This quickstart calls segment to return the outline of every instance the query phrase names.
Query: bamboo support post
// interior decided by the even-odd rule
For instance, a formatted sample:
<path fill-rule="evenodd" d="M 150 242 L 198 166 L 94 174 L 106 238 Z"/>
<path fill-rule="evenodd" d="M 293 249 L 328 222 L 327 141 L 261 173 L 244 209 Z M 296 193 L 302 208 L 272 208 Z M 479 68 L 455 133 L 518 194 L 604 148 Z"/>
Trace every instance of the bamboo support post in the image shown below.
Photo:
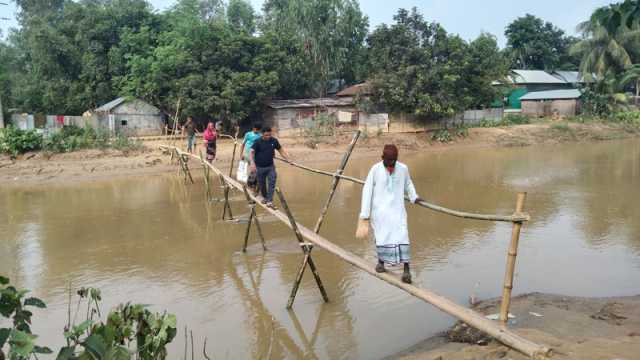
<path fill-rule="evenodd" d="M 502 299 L 500 310 L 500 322 L 506 326 L 508 321 L 508 315 L 510 307 L 516 260 L 517 256 L 520 233 L 523 223 L 521 221 L 513 223 L 512 234 L 508 253 Z M 522 213 L 526 197 L 526 193 L 522 192 L 517 194 L 516 208 L 515 213 L 517 214 Z"/>
<path fill-rule="evenodd" d="M 206 166 L 202 153 L 200 150 L 199 155 L 200 159 L 203 169 L 204 180 L 206 197 L 207 199 L 207 204 L 211 199 L 210 178 L 209 175 L 210 169 Z"/>
<path fill-rule="evenodd" d="M 250 214 L 245 234 L 244 243 L 242 251 L 246 252 L 250 230 L 253 221 L 254 221 L 257 229 L 258 235 L 261 241 L 262 246 L 265 251 L 267 250 L 264 237 L 262 231 L 261 227 L 255 208 L 256 206 L 255 201 L 252 200 L 245 186 L 243 186 L 243 191 L 244 193 L 250 208 Z"/>
<path fill-rule="evenodd" d="M 181 98 L 179 98 L 177 104 L 176 114 L 174 118 L 173 130 L 172 135 L 172 145 L 175 145 L 176 136 L 178 120 L 179 119 L 179 115 L 181 100 Z"/>
<path fill-rule="evenodd" d="M 224 189 L 224 202 L 223 209 L 222 220 L 226 220 L 227 210 L 229 215 L 229 220 L 233 220 L 233 216 L 229 201 L 229 190 L 230 188 L 223 174 L 219 173 L 220 182 Z"/>
<path fill-rule="evenodd" d="M 236 127 L 235 137 L 233 138 L 234 140 L 234 145 L 232 155 L 229 172 L 229 177 L 232 177 L 236 152 L 237 146 L 237 140 L 239 133 L 239 127 Z"/>
<path fill-rule="evenodd" d="M 465 307 L 434 292 L 427 289 L 419 288 L 415 285 L 403 283 L 400 278 L 392 273 L 376 273 L 374 264 L 348 251 L 300 224 L 295 223 L 288 215 L 281 211 L 272 209 L 261 203 L 256 204 L 292 229 L 297 229 L 300 235 L 309 242 L 325 250 L 333 255 L 383 281 L 404 291 L 434 306 L 442 311 L 455 317 L 472 327 L 484 332 L 498 341 L 532 358 L 543 358 L 552 354 L 552 350 L 545 346 L 530 341 L 505 327 L 490 320 L 471 309 Z M 210 164 L 207 164 L 213 172 L 220 176 L 236 189 L 242 189 L 242 185 L 235 180 L 225 175 L 222 171 Z M 523 219 L 523 214 L 519 214 L 520 222 L 528 221 L 528 216 Z M 257 201 L 256 197 L 251 195 L 252 200 Z"/>
<path fill-rule="evenodd" d="M 187 162 L 185 158 L 186 157 L 181 157 L 183 166 L 184 167 L 185 177 L 185 184 L 189 179 L 192 184 L 195 183 L 190 170 Z"/>
<path fill-rule="evenodd" d="M 325 302 L 329 302 L 329 299 L 322 282 L 314 262 L 311 257 L 311 253 L 313 246 L 304 245 L 305 242 L 291 211 L 280 189 L 276 187 L 275 191 L 279 198 L 283 208 L 289 221 L 290 226 L 294 232 L 298 241 L 301 245 L 304 255 L 304 257 L 295 280 L 289 299 L 287 306 L 287 309 L 291 309 L 305 270 L 307 265 L 310 267 L 318 287 Z"/>
<path fill-rule="evenodd" d="M 343 156 L 338 168 L 336 171 L 328 197 L 322 209 L 319 217 L 316 223 L 314 230 L 315 233 L 319 233 L 322 224 L 330 206 L 333 197 L 337 188 L 340 179 L 339 175 L 342 175 L 350 157 L 353 150 L 356 144 L 361 133 L 359 129 L 353 136 L 352 140 L 347 150 Z"/>

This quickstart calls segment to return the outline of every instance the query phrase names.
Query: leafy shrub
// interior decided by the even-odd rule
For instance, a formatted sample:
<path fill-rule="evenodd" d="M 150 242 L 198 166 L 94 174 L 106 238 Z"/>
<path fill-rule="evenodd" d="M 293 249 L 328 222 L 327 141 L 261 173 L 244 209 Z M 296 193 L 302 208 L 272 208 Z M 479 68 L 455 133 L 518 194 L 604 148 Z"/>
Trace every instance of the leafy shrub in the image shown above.
<path fill-rule="evenodd" d="M 526 116 L 518 114 L 506 114 L 501 120 L 483 119 L 479 122 L 478 126 L 486 128 L 495 127 L 500 127 L 517 125 L 530 124 L 530 118 Z"/>
<path fill-rule="evenodd" d="M 437 141 L 445 143 L 449 142 L 453 140 L 451 134 L 448 129 L 440 129 L 433 134 L 431 138 L 433 141 Z"/>
<path fill-rule="evenodd" d="M 616 112 L 611 115 L 609 119 L 613 122 L 625 124 L 630 125 L 640 126 L 640 111 L 622 111 L 620 112 Z"/>
<path fill-rule="evenodd" d="M 504 125 L 502 126 L 516 125 L 529 124 L 531 119 L 527 116 L 519 114 L 508 114 L 503 118 L 502 122 Z"/>
<path fill-rule="evenodd" d="M 8 341 L 8 348 L 7 359 L 16 360 L 28 359 L 33 354 L 48 354 L 53 352 L 48 348 L 35 345 L 36 335 L 32 334 L 30 325 L 31 323 L 32 312 L 28 309 L 33 307 L 40 308 L 45 308 L 46 306 L 42 300 L 34 297 L 25 298 L 29 290 L 19 290 L 10 285 L 8 278 L 0 276 L 0 316 L 11 320 L 11 327 L 0 328 L 0 359 L 5 358 L 2 348 Z"/>
<path fill-rule="evenodd" d="M 336 119 L 333 117 L 325 113 L 321 113 L 314 117 L 313 121 L 306 122 L 304 129 L 304 135 L 306 138 L 305 144 L 311 148 L 315 148 L 320 141 L 321 136 L 330 136 L 335 134 L 336 126 Z"/>
<path fill-rule="evenodd" d="M 551 129 L 561 131 L 570 131 L 571 129 L 568 124 L 569 123 L 555 123 L 551 125 Z"/>
<path fill-rule="evenodd" d="M 96 359 L 129 360 L 133 358 L 145 360 L 161 360 L 167 357 L 166 347 L 177 335 L 177 321 L 175 315 L 164 313 L 153 313 L 147 309 L 145 305 L 128 303 L 120 305 L 108 314 L 106 322 L 100 321 L 100 309 L 99 304 L 102 299 L 100 290 L 93 288 L 82 288 L 76 293 L 80 297 L 75 313 L 86 304 L 87 313 L 85 321 L 75 325 L 75 316 L 72 324 L 70 319 L 64 330 L 64 334 L 67 344 L 59 350 L 56 360 Z M 27 360 L 39 354 L 50 354 L 53 350 L 35 345 L 36 335 L 32 335 L 30 327 L 32 314 L 28 307 L 46 308 L 45 302 L 35 297 L 24 298 L 29 290 L 19 290 L 8 284 L 10 279 L 0 276 L 0 315 L 12 320 L 11 327 L 0 328 L 0 359 L 19 360 Z M 6 356 L 2 349 L 5 344 L 9 344 Z"/>
<path fill-rule="evenodd" d="M 34 130 L 23 130 L 10 126 L 4 129 L 0 129 L 0 152 L 9 154 L 15 156 L 30 151 L 41 150 L 43 143 L 43 136 Z"/>

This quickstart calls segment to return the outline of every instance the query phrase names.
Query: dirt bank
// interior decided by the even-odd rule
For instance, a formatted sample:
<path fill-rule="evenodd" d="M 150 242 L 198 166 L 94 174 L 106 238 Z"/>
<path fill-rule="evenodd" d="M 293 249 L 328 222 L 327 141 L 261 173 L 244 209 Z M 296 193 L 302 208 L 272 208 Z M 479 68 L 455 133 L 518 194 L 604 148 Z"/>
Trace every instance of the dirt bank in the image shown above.
<path fill-rule="evenodd" d="M 634 360 L 640 358 L 640 296 L 608 298 L 582 298 L 534 293 L 513 298 L 511 313 L 516 317 L 511 320 L 510 327 L 526 338 L 538 343 L 550 346 L 554 352 L 553 359 L 598 360 Z M 498 343 L 485 339 L 474 332 L 469 331 L 458 324 L 441 336 L 429 339 L 409 350 L 396 355 L 392 359 L 411 360 L 415 359 L 436 360 L 489 360 L 498 359 L 525 360 L 527 357 Z M 498 300 L 491 300 L 477 305 L 476 310 L 486 315 L 498 313 Z M 452 339 L 469 341 L 475 344 L 451 342 Z"/>
<path fill-rule="evenodd" d="M 4 185 L 28 185 L 46 183 L 63 183 L 112 179 L 118 177 L 143 176 L 155 175 L 175 171 L 175 167 L 170 164 L 169 157 L 158 151 L 158 146 L 166 142 L 156 140 L 145 142 L 144 150 L 128 153 L 112 150 L 87 150 L 63 154 L 32 153 L 23 155 L 16 159 L 11 159 L 7 156 L 0 156 L 0 181 Z M 636 128 L 611 125 L 591 124 L 550 124 L 546 123 L 497 128 L 470 128 L 465 136 L 459 136 L 452 130 L 452 141 L 445 143 L 431 139 L 433 133 L 365 135 L 359 142 L 353 155 L 354 158 L 377 156 L 382 145 L 388 143 L 396 143 L 403 152 L 422 151 L 441 151 L 452 148 L 507 147 L 569 142 L 619 139 L 640 136 L 640 129 Z M 309 141 L 303 137 L 280 139 L 296 161 L 310 163 L 322 161 L 332 161 L 340 158 L 350 138 L 348 134 L 335 137 L 321 138 L 315 149 L 308 148 Z M 218 165 L 228 166 L 233 148 L 231 140 L 220 140 L 218 148 Z M 200 145 L 196 152 L 203 150 Z"/>

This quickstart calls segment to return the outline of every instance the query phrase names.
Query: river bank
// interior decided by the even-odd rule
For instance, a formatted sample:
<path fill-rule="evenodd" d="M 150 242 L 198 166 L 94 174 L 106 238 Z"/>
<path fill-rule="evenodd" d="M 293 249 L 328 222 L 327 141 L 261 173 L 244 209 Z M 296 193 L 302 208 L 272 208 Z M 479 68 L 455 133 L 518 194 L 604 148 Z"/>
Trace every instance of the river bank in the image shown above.
<path fill-rule="evenodd" d="M 554 358 L 584 360 L 630 360 L 637 359 L 640 352 L 640 296 L 603 298 L 584 298 L 535 293 L 514 297 L 511 312 L 515 317 L 509 326 L 528 339 L 540 344 L 544 344 L 553 348 Z M 406 351 L 389 358 L 407 360 L 421 359 L 430 360 L 486 360 L 501 359 L 524 360 L 528 358 L 514 350 L 508 348 L 460 325 L 456 324 L 453 328 L 441 335 L 427 340 Z M 476 310 L 485 315 L 494 314 L 499 311 L 499 300 L 490 300 L 476 305 Z M 456 341 L 467 341 L 475 344 L 456 342 Z"/>
<path fill-rule="evenodd" d="M 22 185 L 107 180 L 115 178 L 156 175 L 175 171 L 175 167 L 170 164 L 170 159 L 157 148 L 166 141 L 153 140 L 144 142 L 144 149 L 131 152 L 124 152 L 116 150 L 87 150 L 58 154 L 49 154 L 41 152 L 24 154 L 13 160 L 5 155 L 0 156 L 0 181 L 5 185 Z M 640 129 L 628 126 L 596 124 L 560 123 L 541 123 L 495 128 L 469 128 L 464 135 L 452 133 L 452 141 L 444 142 L 433 139 L 433 133 L 371 134 L 363 135 L 351 158 L 376 157 L 384 144 L 395 143 L 404 152 L 431 152 L 451 149 L 489 147 L 518 147 L 542 144 L 546 145 L 570 142 L 580 142 L 622 139 L 640 136 Z M 349 134 L 339 136 L 320 138 L 315 149 L 310 149 L 308 139 L 303 137 L 284 138 L 280 140 L 294 160 L 300 162 L 318 162 L 339 160 L 350 139 Z M 223 167 L 228 166 L 233 148 L 233 143 L 229 140 L 224 139 L 219 141 L 217 163 Z M 200 144 L 195 152 L 204 151 Z"/>

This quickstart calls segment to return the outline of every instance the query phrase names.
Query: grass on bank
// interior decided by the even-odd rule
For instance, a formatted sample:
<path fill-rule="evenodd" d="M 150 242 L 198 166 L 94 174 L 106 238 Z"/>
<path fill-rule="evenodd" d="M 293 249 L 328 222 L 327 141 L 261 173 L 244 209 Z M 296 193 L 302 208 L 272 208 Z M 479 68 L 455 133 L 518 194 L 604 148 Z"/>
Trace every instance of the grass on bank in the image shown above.
<path fill-rule="evenodd" d="M 140 141 L 134 139 L 123 133 L 117 133 L 112 136 L 108 130 L 104 129 L 88 127 L 81 128 L 77 126 L 72 125 L 70 126 L 64 126 L 60 130 L 47 134 L 40 133 L 36 130 L 23 130 L 10 126 L 4 129 L 0 129 L 0 153 L 4 153 L 14 157 L 20 154 L 32 151 L 43 151 L 53 153 L 61 153 L 70 152 L 83 149 L 115 149 L 125 151 L 130 151 L 139 149 L 142 145 Z"/>

